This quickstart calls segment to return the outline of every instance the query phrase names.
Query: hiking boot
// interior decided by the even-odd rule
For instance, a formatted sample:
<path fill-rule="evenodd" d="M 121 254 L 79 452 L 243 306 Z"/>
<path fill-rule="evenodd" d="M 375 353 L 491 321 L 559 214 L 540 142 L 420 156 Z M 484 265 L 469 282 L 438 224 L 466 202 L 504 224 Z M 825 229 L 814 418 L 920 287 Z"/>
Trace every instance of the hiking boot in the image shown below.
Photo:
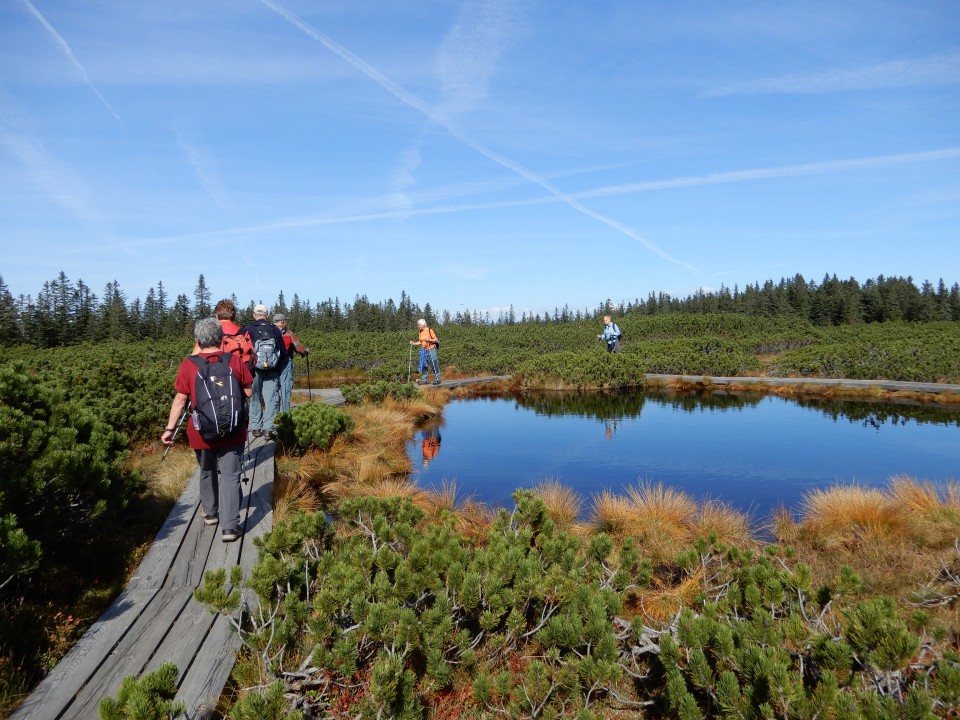
<path fill-rule="evenodd" d="M 218 522 L 218 513 L 208 514 L 201 510 L 200 515 L 203 521 L 207 525 L 216 525 Z"/>
<path fill-rule="evenodd" d="M 253 436 L 258 438 L 263 436 L 264 432 L 263 430 L 259 429 L 255 429 L 250 432 Z"/>
<path fill-rule="evenodd" d="M 435 380 L 434 380 L 432 384 L 435 385 L 440 385 L 441 383 L 440 379 L 439 378 Z"/>
<path fill-rule="evenodd" d="M 238 539 L 242 535 L 241 531 L 237 528 L 223 529 L 221 536 L 223 542 L 232 542 Z"/>

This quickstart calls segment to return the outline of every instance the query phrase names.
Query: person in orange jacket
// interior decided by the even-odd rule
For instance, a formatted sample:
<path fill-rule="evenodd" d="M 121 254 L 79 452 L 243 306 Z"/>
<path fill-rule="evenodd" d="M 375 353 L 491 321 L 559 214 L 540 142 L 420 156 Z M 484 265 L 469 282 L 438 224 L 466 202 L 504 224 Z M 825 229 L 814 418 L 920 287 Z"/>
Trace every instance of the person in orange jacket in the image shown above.
<path fill-rule="evenodd" d="M 440 385 L 440 370 L 437 351 L 439 346 L 439 341 L 435 333 L 427 324 L 425 320 L 421 318 L 417 321 L 418 327 L 418 340 L 414 341 L 410 340 L 410 345 L 419 345 L 426 351 L 429 364 L 432 369 L 434 378 L 433 385 Z M 426 384 L 428 380 L 427 366 L 422 366 L 421 370 L 422 376 L 420 380 L 421 384 Z"/>
<path fill-rule="evenodd" d="M 239 354 L 243 363 L 252 368 L 252 344 L 249 338 L 235 322 L 236 316 L 236 310 L 235 303 L 230 299 L 222 299 L 216 305 L 213 314 L 221 324 L 223 331 L 223 338 L 220 349 L 225 352 L 231 352 Z M 199 345 L 195 344 L 192 354 L 197 354 L 201 351 Z"/>

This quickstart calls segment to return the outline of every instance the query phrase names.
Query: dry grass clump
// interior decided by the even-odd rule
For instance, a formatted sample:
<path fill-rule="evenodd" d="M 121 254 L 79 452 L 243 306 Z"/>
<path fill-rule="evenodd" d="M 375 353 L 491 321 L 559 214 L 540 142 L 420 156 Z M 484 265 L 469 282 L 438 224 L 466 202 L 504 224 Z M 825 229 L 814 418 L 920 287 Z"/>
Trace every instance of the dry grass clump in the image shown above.
<path fill-rule="evenodd" d="M 659 483 L 655 484 L 648 482 L 637 487 L 631 486 L 627 488 L 627 495 L 631 508 L 635 514 L 637 521 L 648 523 L 662 528 L 678 539 L 685 536 L 697 513 L 696 503 L 689 495 Z"/>
<path fill-rule="evenodd" d="M 425 511 L 428 521 L 438 520 L 445 514 L 453 515 L 456 531 L 472 541 L 479 541 L 486 536 L 496 516 L 492 508 L 474 500 L 472 496 L 463 496 L 459 492 L 455 481 L 443 480 L 439 490 L 425 491 L 420 506 Z"/>
<path fill-rule="evenodd" d="M 746 547 L 753 542 L 752 524 L 749 516 L 724 503 L 711 500 L 707 500 L 700 507 L 691 530 L 689 540 L 714 533 L 718 542 L 739 547 Z"/>
<path fill-rule="evenodd" d="M 650 587 L 630 594 L 628 602 L 628 614 L 635 614 L 654 624 L 662 624 L 670 622 L 683 607 L 692 607 L 698 600 L 703 588 L 703 570 L 699 567 L 693 574 L 686 576 L 678 582 L 673 582 L 673 578 L 667 578 L 654 575 Z"/>
<path fill-rule="evenodd" d="M 355 421 L 355 427 L 351 434 L 352 444 L 368 445 L 376 447 L 386 447 L 397 444 L 402 445 L 411 435 L 410 417 L 399 409 L 392 402 L 390 406 L 384 405 L 365 404 L 350 407 L 348 411 Z"/>
<path fill-rule="evenodd" d="M 914 533 L 916 541 L 925 545 L 936 548 L 951 546 L 960 534 L 960 483 L 948 482 L 941 490 L 929 481 L 920 482 L 906 476 L 893 476 L 890 481 L 890 493 L 895 503 L 903 508 Z"/>
<path fill-rule="evenodd" d="M 275 476 L 273 506 L 274 524 L 292 516 L 301 510 L 310 513 L 316 512 L 322 509 L 321 493 L 315 484 L 306 477 L 295 474 L 282 474 L 278 472 Z"/>
<path fill-rule="evenodd" d="M 816 582 L 829 582 L 844 564 L 852 568 L 863 578 L 866 592 L 897 596 L 928 581 L 931 574 L 953 550 L 953 543 L 960 534 L 960 495 L 957 484 L 949 483 L 941 489 L 929 482 L 919 482 L 903 476 L 892 477 L 888 488 L 866 488 L 858 485 L 840 486 L 809 492 L 805 498 L 796 517 L 783 508 L 774 514 L 769 529 L 780 544 L 792 546 L 812 566 Z"/>
<path fill-rule="evenodd" d="M 672 559 L 690 539 L 698 511 L 695 501 L 688 495 L 660 483 L 654 484 L 648 482 L 638 487 L 627 487 L 628 502 L 632 516 L 632 528 L 630 532 L 639 542 L 639 547 L 653 559 L 662 561 Z"/>
<path fill-rule="evenodd" d="M 182 493 L 187 483 L 197 469 L 196 455 L 193 450 L 181 445 L 172 447 L 163 460 L 162 452 L 133 453 L 128 461 L 128 466 L 139 471 L 145 483 L 147 493 L 163 503 L 168 503 L 172 506 Z"/>
<path fill-rule="evenodd" d="M 860 545 L 865 541 L 888 541 L 905 537 L 909 530 L 904 509 L 888 494 L 878 489 L 853 484 L 809 491 L 804 497 L 801 508 L 802 523 L 807 534 L 818 539 L 823 546 L 840 545 Z"/>
<path fill-rule="evenodd" d="M 372 483 L 353 480 L 342 480 L 331 484 L 327 490 L 335 504 L 354 497 L 370 497 L 383 499 L 392 498 L 410 498 L 416 505 L 423 507 L 426 502 L 425 491 L 409 478 L 398 477 L 380 478 Z"/>
<path fill-rule="evenodd" d="M 590 517 L 590 526 L 615 538 L 621 539 L 630 534 L 633 524 L 634 517 L 627 499 L 609 490 L 604 490 L 592 497 L 592 505 Z"/>
<path fill-rule="evenodd" d="M 532 493 L 540 498 L 546 506 L 548 516 L 561 530 L 569 530 L 576 524 L 580 516 L 583 501 L 578 493 L 553 478 L 546 478 L 530 489 Z"/>
<path fill-rule="evenodd" d="M 659 483 L 655 484 L 648 482 L 638 486 L 627 487 L 625 498 L 606 490 L 594 496 L 589 525 L 590 530 L 605 532 L 620 541 L 629 536 L 638 541 L 638 549 L 648 557 L 657 561 L 669 562 L 695 539 L 714 533 L 719 542 L 746 548 L 755 544 L 750 517 L 726 504 L 708 500 L 698 507 L 696 501 L 687 494 Z"/>

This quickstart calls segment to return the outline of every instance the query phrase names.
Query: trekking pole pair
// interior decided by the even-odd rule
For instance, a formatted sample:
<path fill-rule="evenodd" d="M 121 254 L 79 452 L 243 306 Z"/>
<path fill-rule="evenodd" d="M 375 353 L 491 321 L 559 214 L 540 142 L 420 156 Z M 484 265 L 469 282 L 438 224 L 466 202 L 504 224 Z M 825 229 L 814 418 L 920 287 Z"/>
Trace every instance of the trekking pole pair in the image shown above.
<path fill-rule="evenodd" d="M 188 403 L 180 417 L 176 426 L 171 440 L 171 444 L 166 447 L 163 453 L 161 458 L 161 462 L 164 460 L 167 454 L 173 445 L 177 434 L 182 424 L 188 413 L 189 409 L 189 405 Z"/>
<path fill-rule="evenodd" d="M 413 345 L 411 344 L 409 345 L 408 364 L 408 368 L 407 383 L 411 382 L 410 381 L 411 370 L 412 362 L 412 349 Z"/>

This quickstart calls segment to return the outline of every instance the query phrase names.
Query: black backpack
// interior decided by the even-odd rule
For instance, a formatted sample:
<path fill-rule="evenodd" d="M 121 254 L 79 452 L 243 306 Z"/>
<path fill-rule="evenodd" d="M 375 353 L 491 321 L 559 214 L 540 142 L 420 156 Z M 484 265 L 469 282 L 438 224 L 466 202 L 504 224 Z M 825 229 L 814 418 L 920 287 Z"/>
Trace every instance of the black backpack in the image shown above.
<path fill-rule="evenodd" d="M 254 367 L 260 370 L 266 370 L 276 368 L 279 363 L 280 355 L 272 325 L 265 324 L 254 326 L 252 339 L 253 343 Z"/>
<path fill-rule="evenodd" d="M 214 441 L 227 437 L 246 424 L 247 412 L 246 399 L 239 381 L 229 364 L 232 354 L 224 351 L 216 361 L 193 354 L 190 358 L 198 367 L 194 388 L 192 420 L 194 427 L 205 441 Z"/>

